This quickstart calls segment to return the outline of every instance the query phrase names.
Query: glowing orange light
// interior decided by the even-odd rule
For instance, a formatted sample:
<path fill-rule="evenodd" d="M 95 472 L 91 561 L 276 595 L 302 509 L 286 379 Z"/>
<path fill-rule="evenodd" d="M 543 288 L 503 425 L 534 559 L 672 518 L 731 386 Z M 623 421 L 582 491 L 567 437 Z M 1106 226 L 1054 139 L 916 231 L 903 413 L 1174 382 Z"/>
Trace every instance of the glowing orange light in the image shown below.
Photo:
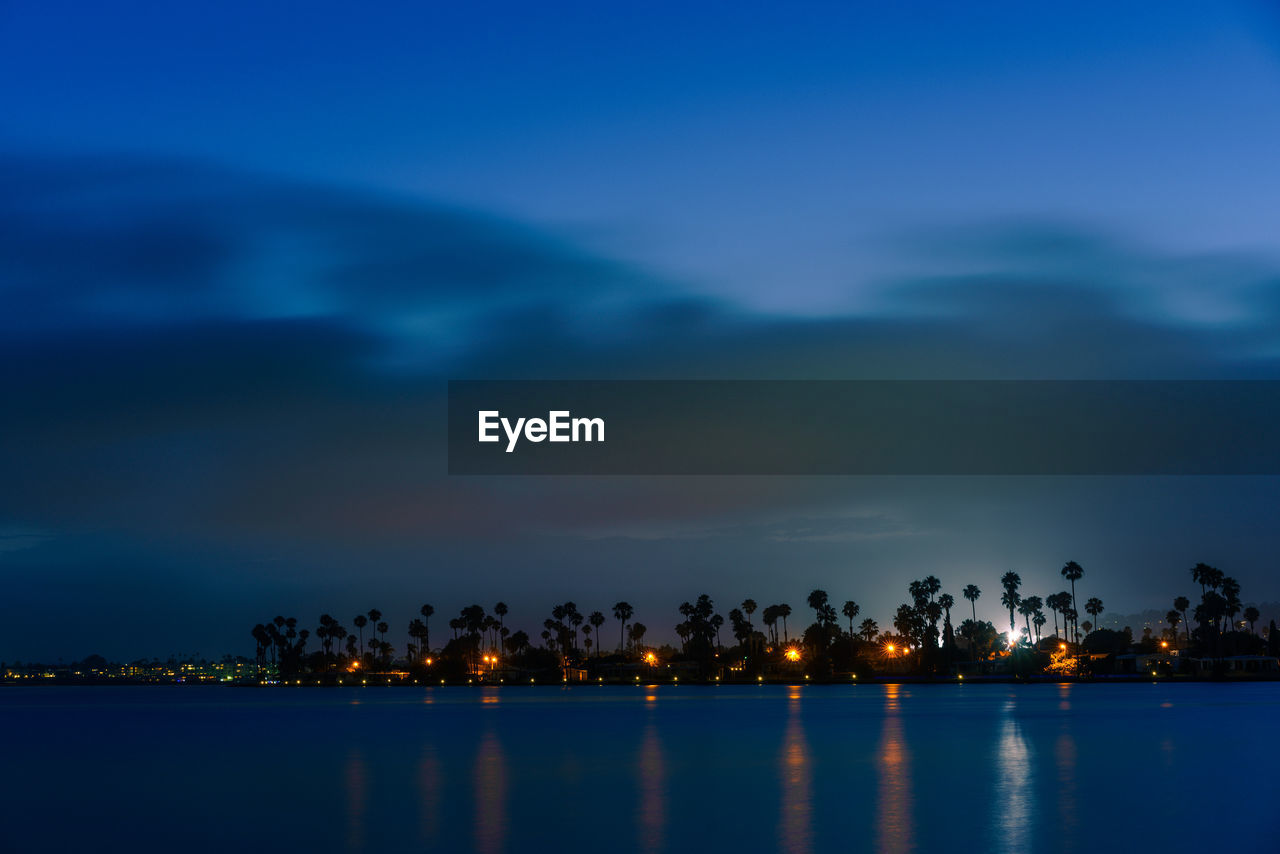
<path fill-rule="evenodd" d="M 1161 643 L 1161 647 L 1164 648 L 1168 648 L 1169 645 L 1167 641 L 1162 641 Z"/>
<path fill-rule="evenodd" d="M 645 655 L 645 661 L 650 665 L 655 664 L 657 660 L 656 655 L 651 651 Z"/>
<path fill-rule="evenodd" d="M 430 667 L 433 663 L 433 659 L 429 657 L 425 659 L 425 664 Z"/>
<path fill-rule="evenodd" d="M 895 649 L 894 644 L 889 644 L 885 647 L 888 654 L 892 655 Z"/>
<path fill-rule="evenodd" d="M 794 647 L 789 647 L 784 654 L 788 661 L 799 661 L 801 657 L 800 650 Z"/>
<path fill-rule="evenodd" d="M 1061 642 L 1059 646 L 1060 650 L 1065 650 L 1066 648 L 1066 644 Z"/>

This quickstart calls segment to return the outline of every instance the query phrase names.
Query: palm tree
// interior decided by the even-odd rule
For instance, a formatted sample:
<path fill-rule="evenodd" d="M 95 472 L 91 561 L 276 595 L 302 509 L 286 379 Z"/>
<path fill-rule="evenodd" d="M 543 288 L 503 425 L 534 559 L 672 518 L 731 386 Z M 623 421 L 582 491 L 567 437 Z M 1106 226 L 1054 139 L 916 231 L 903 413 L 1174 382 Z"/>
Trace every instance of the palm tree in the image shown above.
<path fill-rule="evenodd" d="M 353 622 L 359 631 L 359 645 L 360 649 L 364 649 L 363 628 L 368 624 L 369 620 L 367 617 L 361 614 L 354 617 Z"/>
<path fill-rule="evenodd" d="M 1032 606 L 1032 599 L 1036 597 L 1028 597 L 1020 602 L 1017 607 L 1017 611 L 1024 616 L 1026 623 L 1027 638 L 1028 644 L 1032 643 L 1033 639 L 1030 621 L 1031 616 L 1036 609 Z"/>
<path fill-rule="evenodd" d="M 346 645 L 350 654 L 352 642 L 354 642 L 354 636 L 348 633 L 346 629 L 335 621 L 330 630 L 331 637 L 339 643 L 346 639 L 350 642 Z M 337 657 L 341 657 L 340 649 Z"/>
<path fill-rule="evenodd" d="M 856 602 L 849 600 L 844 603 L 842 607 L 842 613 L 849 621 L 849 632 L 851 639 L 854 635 L 853 624 L 853 620 L 860 612 L 860 608 Z"/>
<path fill-rule="evenodd" d="M 1064 593 L 1049 594 L 1045 599 L 1045 605 L 1050 609 L 1053 614 L 1054 626 L 1054 636 L 1058 637 L 1058 614 L 1060 610 L 1068 604 L 1070 594 Z M 1067 601 L 1063 600 L 1065 596 Z"/>
<path fill-rule="evenodd" d="M 1202 597 L 1206 591 L 1206 587 L 1211 586 L 1211 582 L 1215 579 L 1216 570 L 1212 567 L 1202 562 L 1199 562 L 1189 570 L 1194 583 L 1198 583 L 1202 589 Z"/>
<path fill-rule="evenodd" d="M 501 633 L 501 629 L 505 627 L 505 616 L 510 612 L 505 602 L 500 601 L 494 605 L 494 614 L 497 615 L 499 623 L 499 633 Z"/>
<path fill-rule="evenodd" d="M 569 620 L 572 627 L 574 645 L 576 646 L 578 632 L 584 621 L 585 617 L 577 609 L 575 604 L 571 602 L 566 604 L 569 611 Z"/>
<path fill-rule="evenodd" d="M 962 591 L 962 596 L 971 602 L 971 606 L 972 620 L 971 627 L 976 627 L 977 623 L 976 616 L 976 600 L 980 598 L 981 592 L 980 588 L 973 584 L 967 584 Z M 974 645 L 974 639 L 970 636 L 970 644 L 971 658 L 975 656 Z"/>
<path fill-rule="evenodd" d="M 642 623 L 637 622 L 632 625 L 629 633 L 631 641 L 633 647 L 638 649 L 648 628 Z"/>
<path fill-rule="evenodd" d="M 1235 578 L 1225 577 L 1221 583 L 1222 594 L 1226 602 L 1223 614 L 1228 618 L 1228 626 L 1234 631 L 1234 617 L 1242 610 L 1242 604 L 1239 598 L 1241 588 L 1239 583 Z"/>
<path fill-rule="evenodd" d="M 1244 609 L 1243 614 L 1244 619 L 1250 624 L 1250 630 L 1251 634 L 1256 634 L 1255 624 L 1260 615 L 1259 609 L 1253 606 L 1249 606 Z"/>
<path fill-rule="evenodd" d="M 1075 561 L 1068 561 L 1061 569 L 1060 574 L 1071 582 L 1071 603 L 1072 609 L 1078 612 L 1077 602 L 1075 592 L 1075 581 L 1079 579 L 1083 576 L 1084 572 L 1083 568 Z M 1073 636 L 1074 642 L 1078 643 L 1078 629 L 1074 628 L 1075 624 L 1073 622 Z"/>
<path fill-rule="evenodd" d="M 255 641 L 255 658 L 256 670 L 260 672 L 263 663 L 265 650 L 271 641 L 267 630 L 264 624 L 259 623 L 252 628 L 251 633 Z"/>
<path fill-rule="evenodd" d="M 1040 596 L 1030 596 L 1025 599 L 1023 603 L 1028 610 L 1028 614 L 1032 619 L 1041 611 L 1043 602 Z M 1028 638 L 1029 642 L 1033 640 L 1032 635 L 1031 626 L 1028 622 Z"/>
<path fill-rule="evenodd" d="M 1085 611 L 1093 617 L 1096 626 L 1098 616 L 1103 612 L 1104 608 L 1103 602 L 1100 598 L 1092 597 L 1086 601 Z"/>
<path fill-rule="evenodd" d="M 762 620 L 772 641 L 777 644 L 777 636 L 776 625 L 778 617 L 778 606 L 771 605 L 764 608 L 762 615 Z"/>
<path fill-rule="evenodd" d="M 1020 577 L 1017 572 L 1009 571 L 1002 576 L 1001 583 L 1003 590 L 1001 601 L 1003 606 L 1009 611 L 1011 628 L 1010 632 L 1011 638 L 1016 632 L 1016 620 L 1015 613 L 1021 601 L 1018 591 L 1021 581 Z"/>
<path fill-rule="evenodd" d="M 599 638 L 601 637 L 600 628 L 607 620 L 601 611 L 594 611 L 588 616 L 587 620 L 596 631 L 597 639 L 596 648 L 598 657 L 601 644 Z"/>
<path fill-rule="evenodd" d="M 944 609 L 945 619 L 946 623 L 950 624 L 950 608 L 955 605 L 954 597 L 948 593 L 943 593 L 938 598 L 938 604 Z"/>
<path fill-rule="evenodd" d="M 747 617 L 748 625 L 753 632 L 753 627 L 751 623 L 751 619 L 758 606 L 754 599 L 748 598 L 743 601 L 741 605 L 743 611 Z"/>
<path fill-rule="evenodd" d="M 931 600 L 941 590 L 941 581 L 936 577 L 928 574 L 922 581 L 922 586 L 924 590 L 928 595 Z"/>
<path fill-rule="evenodd" d="M 778 616 L 782 619 L 783 627 L 783 643 L 789 643 L 789 636 L 788 636 L 786 619 L 792 612 L 791 606 L 784 603 L 776 606 L 778 610 Z"/>
<path fill-rule="evenodd" d="M 423 618 L 423 643 L 426 648 L 426 652 L 430 653 L 429 634 L 429 619 L 435 612 L 434 606 L 428 604 L 423 604 L 420 609 L 420 613 Z"/>
<path fill-rule="evenodd" d="M 950 618 L 950 610 L 955 604 L 955 599 L 950 593 L 943 593 L 938 597 L 937 604 L 944 610 L 944 625 L 943 640 L 944 646 L 954 646 L 954 634 Z"/>
<path fill-rule="evenodd" d="M 619 652 L 622 652 L 625 642 L 626 623 L 634 615 L 634 609 L 630 604 L 624 601 L 620 601 L 613 606 L 613 615 L 620 623 L 620 639 Z"/>
<path fill-rule="evenodd" d="M 1188 597 L 1179 596 L 1175 598 L 1173 605 L 1175 610 L 1179 611 L 1182 615 L 1182 621 L 1184 626 L 1188 647 L 1190 644 L 1190 624 L 1187 618 L 1187 612 L 1190 606 Z"/>
<path fill-rule="evenodd" d="M 869 643 L 874 640 L 878 631 L 878 624 L 874 619 L 866 618 L 861 623 L 859 627 L 859 634 Z"/>
<path fill-rule="evenodd" d="M 408 633 L 411 639 L 416 640 L 420 640 L 423 636 L 425 628 L 424 624 L 420 618 L 413 618 L 410 623 L 408 629 Z M 419 644 L 410 643 L 408 646 L 408 656 L 411 660 L 423 653 Z"/>
<path fill-rule="evenodd" d="M 1177 637 L 1178 639 L 1177 627 L 1182 618 L 1181 614 L 1176 610 L 1171 610 L 1166 613 L 1165 619 L 1169 623 L 1172 634 L 1172 639 L 1175 649 L 1177 648 Z"/>
<path fill-rule="evenodd" d="M 332 642 L 334 638 L 331 634 L 331 629 L 337 625 L 337 621 L 330 615 L 324 612 L 319 618 L 320 625 L 317 629 L 317 635 L 321 640 L 322 646 L 327 659 L 331 651 Z"/>

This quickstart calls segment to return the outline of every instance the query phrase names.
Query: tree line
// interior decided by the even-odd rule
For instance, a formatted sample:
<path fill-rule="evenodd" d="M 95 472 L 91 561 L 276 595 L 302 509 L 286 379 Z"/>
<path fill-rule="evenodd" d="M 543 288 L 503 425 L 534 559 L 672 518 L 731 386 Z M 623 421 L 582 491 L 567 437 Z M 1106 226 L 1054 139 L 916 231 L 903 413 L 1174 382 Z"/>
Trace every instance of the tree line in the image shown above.
<path fill-rule="evenodd" d="M 645 660 L 686 661 L 705 674 L 725 669 L 750 676 L 767 667 L 798 663 L 818 677 L 837 671 L 892 667 L 907 672 L 942 673 L 963 659 L 976 664 L 1021 651 L 1069 650 L 1076 655 L 1093 650 L 1116 650 L 1136 642 L 1132 636 L 1097 626 L 1105 604 L 1095 595 L 1081 602 L 1077 584 L 1086 577 L 1082 565 L 1070 560 L 1060 568 L 1063 590 L 1043 595 L 1026 592 L 1018 572 L 1006 571 L 999 579 L 1000 602 L 1009 619 L 1008 633 L 977 617 L 976 604 L 984 592 L 973 582 L 962 586 L 960 596 L 970 604 L 970 614 L 953 625 L 957 600 L 933 574 L 907 584 L 907 596 L 883 631 L 875 618 L 861 616 L 860 604 L 850 598 L 837 607 L 825 590 L 812 590 L 805 600 L 813 620 L 795 636 L 788 621 L 795 613 L 788 602 L 761 606 L 749 597 L 722 615 L 708 593 L 675 608 L 680 618 L 673 627 L 680 647 L 646 647 L 647 629 L 628 602 L 621 600 L 608 609 L 585 611 L 570 600 L 553 606 L 535 636 L 508 625 L 509 606 L 500 601 L 490 609 L 470 604 L 448 621 L 446 641 L 433 647 L 431 633 L 435 607 L 424 603 L 407 623 L 402 648 L 387 640 L 392 626 L 377 608 L 353 615 L 347 625 L 330 614 L 321 614 L 314 631 L 299 627 L 297 618 L 280 616 L 252 627 L 257 662 L 282 674 L 436 668 L 435 673 L 452 676 L 512 667 L 547 671 L 594 667 Z M 1159 643 L 1197 655 L 1220 656 L 1264 649 L 1256 631 L 1258 608 L 1242 604 L 1239 582 L 1212 566 L 1199 562 L 1189 571 L 1192 582 L 1200 586 L 1200 600 L 1193 610 L 1187 596 L 1174 597 L 1162 639 L 1145 633 L 1141 643 Z M 1266 648 L 1274 649 L 1279 639 L 1271 631 Z M 617 627 L 605 637 L 610 614 Z"/>

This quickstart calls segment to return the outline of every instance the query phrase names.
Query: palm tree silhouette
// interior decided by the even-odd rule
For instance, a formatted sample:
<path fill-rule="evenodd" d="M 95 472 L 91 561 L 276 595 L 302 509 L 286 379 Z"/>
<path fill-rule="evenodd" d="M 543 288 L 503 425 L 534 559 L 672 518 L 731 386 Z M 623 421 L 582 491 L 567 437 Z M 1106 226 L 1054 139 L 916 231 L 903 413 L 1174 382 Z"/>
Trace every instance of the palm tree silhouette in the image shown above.
<path fill-rule="evenodd" d="M 1243 614 L 1244 620 L 1248 622 L 1250 626 L 1250 633 L 1256 635 L 1255 624 L 1261 615 L 1259 609 L 1253 606 L 1245 607 Z"/>
<path fill-rule="evenodd" d="M 1224 615 L 1227 619 L 1227 627 L 1234 630 L 1234 617 L 1242 610 L 1242 604 L 1239 597 L 1241 587 L 1238 581 L 1231 577 L 1224 577 L 1221 584 L 1222 594 L 1225 600 Z"/>
<path fill-rule="evenodd" d="M 359 647 L 363 650 L 364 646 L 363 629 L 368 623 L 368 618 L 363 615 L 358 615 L 353 618 L 353 623 L 357 628 L 359 632 Z"/>
<path fill-rule="evenodd" d="M 606 621 L 606 617 L 599 610 L 591 612 L 587 619 L 588 623 L 595 629 L 597 638 L 596 647 L 598 657 L 601 646 L 600 638 L 601 634 L 600 629 Z"/>
<path fill-rule="evenodd" d="M 1190 644 L 1190 624 L 1187 618 L 1187 612 L 1190 607 L 1190 602 L 1188 598 L 1183 596 L 1179 596 L 1175 598 L 1173 605 L 1175 610 L 1181 612 L 1188 647 Z"/>
<path fill-rule="evenodd" d="M 499 630 L 505 626 L 505 616 L 510 612 L 505 602 L 500 601 L 494 605 L 493 610 L 499 621 Z"/>
<path fill-rule="evenodd" d="M 950 617 L 950 610 L 955 604 L 955 599 L 950 593 L 943 593 L 938 597 L 937 604 L 943 609 L 944 615 L 944 646 L 950 645 L 954 645 L 954 634 Z"/>
<path fill-rule="evenodd" d="M 789 643 L 789 636 L 787 630 L 787 618 L 792 612 L 791 606 L 784 603 L 776 606 L 778 610 L 777 612 L 783 623 L 783 643 Z"/>
<path fill-rule="evenodd" d="M 869 643 L 873 642 L 878 631 L 878 624 L 874 619 L 866 618 L 860 623 L 859 632 L 863 639 Z"/>
<path fill-rule="evenodd" d="M 642 623 L 637 622 L 632 625 L 629 633 L 631 642 L 634 648 L 639 649 L 644 636 L 647 631 L 647 627 Z"/>
<path fill-rule="evenodd" d="M 1030 615 L 1033 619 L 1038 614 L 1042 615 L 1041 611 L 1043 602 L 1040 596 L 1029 596 L 1024 600 Z M 1031 640 L 1031 630 L 1028 626 L 1028 639 Z"/>
<path fill-rule="evenodd" d="M 1016 622 L 1015 613 L 1021 601 L 1018 591 L 1021 581 L 1020 577 L 1017 572 L 1009 571 L 1002 576 L 1001 583 L 1003 590 L 1001 601 L 1003 606 L 1009 611 L 1011 628 L 1010 632 L 1011 638 L 1016 632 Z"/>
<path fill-rule="evenodd" d="M 753 631 L 752 616 L 757 609 L 757 603 L 752 598 L 747 598 L 742 602 L 741 607 L 747 618 L 749 628 Z"/>
<path fill-rule="evenodd" d="M 762 612 L 762 621 L 766 628 L 767 639 L 771 639 L 773 643 L 777 644 L 777 634 L 776 627 L 778 616 L 776 605 L 769 605 L 764 608 Z"/>
<path fill-rule="evenodd" d="M 981 592 L 980 588 L 973 584 L 967 584 L 962 591 L 962 596 L 971 602 L 971 607 L 972 619 L 969 643 L 970 643 L 971 660 L 976 658 L 975 641 L 972 635 L 972 628 L 977 626 L 976 613 L 976 600 L 980 598 Z"/>
<path fill-rule="evenodd" d="M 1061 569 L 1060 574 L 1071 582 L 1071 604 L 1072 610 L 1078 612 L 1078 607 L 1075 592 L 1075 581 L 1079 579 L 1083 576 L 1084 572 L 1083 568 L 1075 561 L 1068 561 Z M 1078 631 L 1073 620 L 1073 642 L 1079 643 Z"/>
<path fill-rule="evenodd" d="M 849 634 L 851 638 L 854 637 L 853 620 L 860 612 L 860 608 L 858 604 L 851 600 L 847 600 L 842 607 L 842 613 L 849 621 Z"/>
<path fill-rule="evenodd" d="M 634 615 L 634 609 L 630 604 L 625 601 L 619 601 L 613 607 L 613 615 L 620 623 L 620 639 L 619 652 L 622 652 L 625 644 L 626 628 L 626 623 Z"/>
<path fill-rule="evenodd" d="M 1098 617 L 1104 610 L 1104 605 L 1102 600 L 1097 597 L 1092 597 L 1085 603 L 1085 611 L 1093 617 L 1096 626 Z"/>
<path fill-rule="evenodd" d="M 1017 609 L 1018 613 L 1024 616 L 1026 623 L 1027 640 L 1030 645 L 1033 641 L 1030 619 L 1035 610 L 1032 606 L 1032 600 L 1036 597 L 1028 597 L 1019 602 Z"/>
<path fill-rule="evenodd" d="M 423 644 L 426 648 L 426 652 L 430 653 L 429 632 L 429 619 L 435 612 L 434 606 L 428 604 L 423 604 L 420 609 L 420 613 L 423 619 Z"/>
<path fill-rule="evenodd" d="M 336 621 L 331 615 L 324 613 L 319 618 L 320 625 L 317 630 L 317 636 L 320 637 L 326 660 L 330 654 L 332 643 L 334 639 L 331 633 L 332 628 L 337 625 Z"/>

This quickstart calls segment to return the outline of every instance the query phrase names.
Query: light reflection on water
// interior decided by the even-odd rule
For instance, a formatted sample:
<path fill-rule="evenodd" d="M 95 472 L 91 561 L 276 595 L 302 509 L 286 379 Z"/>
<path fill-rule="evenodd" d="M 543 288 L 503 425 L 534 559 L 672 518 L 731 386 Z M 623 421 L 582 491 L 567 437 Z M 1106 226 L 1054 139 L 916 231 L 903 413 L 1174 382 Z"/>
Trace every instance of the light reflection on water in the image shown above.
<path fill-rule="evenodd" d="M 996 783 L 993 801 L 992 825 L 998 830 L 999 851 L 1017 854 L 1030 850 L 1030 830 L 1032 819 L 1031 764 L 1033 757 L 1016 715 L 1016 699 L 1012 695 L 1005 703 L 995 755 Z"/>
<path fill-rule="evenodd" d="M 440 820 L 439 821 L 442 778 L 440 763 L 435 746 L 428 742 L 423 747 L 418 769 L 418 781 L 421 792 L 419 814 L 419 834 L 422 840 L 429 844 L 434 842 L 439 834 Z"/>
<path fill-rule="evenodd" d="M 656 693 L 645 696 L 645 706 L 647 717 L 638 754 L 637 764 L 639 788 L 636 822 L 639 831 L 638 838 L 640 852 L 657 852 L 664 849 L 667 801 L 667 783 L 663 749 L 658 727 L 653 714 L 657 700 Z"/>
<path fill-rule="evenodd" d="M 876 826 L 877 832 L 877 851 L 881 854 L 896 854 L 913 850 L 913 800 L 910 770 L 910 756 L 903 730 L 901 701 L 910 695 L 898 684 L 885 685 L 881 734 L 877 757 L 878 784 L 876 792 L 877 804 Z"/>
<path fill-rule="evenodd" d="M 476 755 L 474 769 L 475 794 L 473 802 L 475 849 L 478 854 L 497 854 L 503 849 L 507 831 L 507 773 L 505 756 L 493 722 L 489 721 Z M 482 706 L 494 706 L 499 703 L 500 697 L 497 688 L 485 688 L 481 697 Z M 485 710 L 486 716 L 497 710 Z"/>
<path fill-rule="evenodd" d="M 1059 838 L 1062 852 L 1073 852 L 1079 847 L 1074 843 L 1078 832 L 1077 807 L 1077 788 L 1076 771 L 1078 754 L 1070 716 L 1063 715 L 1060 720 L 1059 729 L 1054 750 L 1057 786 L 1054 800 L 1057 805 L 1059 822 Z M 1060 701 L 1059 710 L 1070 711 L 1071 683 L 1063 683 L 1058 686 Z"/>
<path fill-rule="evenodd" d="M 813 802 L 810 760 L 801 717 L 801 689 L 793 686 L 788 693 L 787 719 L 780 759 L 782 787 L 781 818 L 778 827 L 779 849 L 790 854 L 808 854 L 813 851 Z"/>
<path fill-rule="evenodd" d="M 105 850 L 115 820 L 143 801 L 153 804 L 148 839 L 123 847 L 131 854 L 167 851 L 178 837 L 186 854 L 274 849 L 361 852 L 448 851 L 452 854 L 538 854 L 549 850 L 633 852 L 751 850 L 802 852 L 865 848 L 888 854 L 945 850 L 1063 852 L 1177 850 L 1185 839 L 1220 833 L 1220 815 L 1232 815 L 1231 840 L 1247 850 L 1272 850 L 1279 827 L 1271 800 L 1265 769 L 1280 764 L 1280 740 L 1266 737 L 1280 713 L 1280 685 L 1074 685 L 858 686 L 585 689 L 300 691 L 99 689 L 10 690 L 0 700 L 0 730 L 25 735 L 6 741 L 0 812 L 24 820 L 6 823 L 4 850 Z M 194 732 L 218 734 L 196 762 L 173 763 L 172 756 L 191 755 Z M 1204 768 L 1234 768 L 1238 785 L 1204 785 Z M 1145 797 L 1153 821 L 1140 821 L 1114 805 Z M 89 811 L 83 822 L 68 822 L 60 811 L 70 797 Z M 108 787 L 84 769 L 111 769 Z M 1179 809 L 1193 791 L 1197 809 Z M 207 835 L 191 834 L 191 827 L 217 827 Z"/>
<path fill-rule="evenodd" d="M 347 757 L 344 772 L 347 826 L 347 850 L 354 852 L 363 851 L 366 830 L 365 821 L 367 798 L 367 768 L 363 755 L 357 750 L 352 750 Z"/>

